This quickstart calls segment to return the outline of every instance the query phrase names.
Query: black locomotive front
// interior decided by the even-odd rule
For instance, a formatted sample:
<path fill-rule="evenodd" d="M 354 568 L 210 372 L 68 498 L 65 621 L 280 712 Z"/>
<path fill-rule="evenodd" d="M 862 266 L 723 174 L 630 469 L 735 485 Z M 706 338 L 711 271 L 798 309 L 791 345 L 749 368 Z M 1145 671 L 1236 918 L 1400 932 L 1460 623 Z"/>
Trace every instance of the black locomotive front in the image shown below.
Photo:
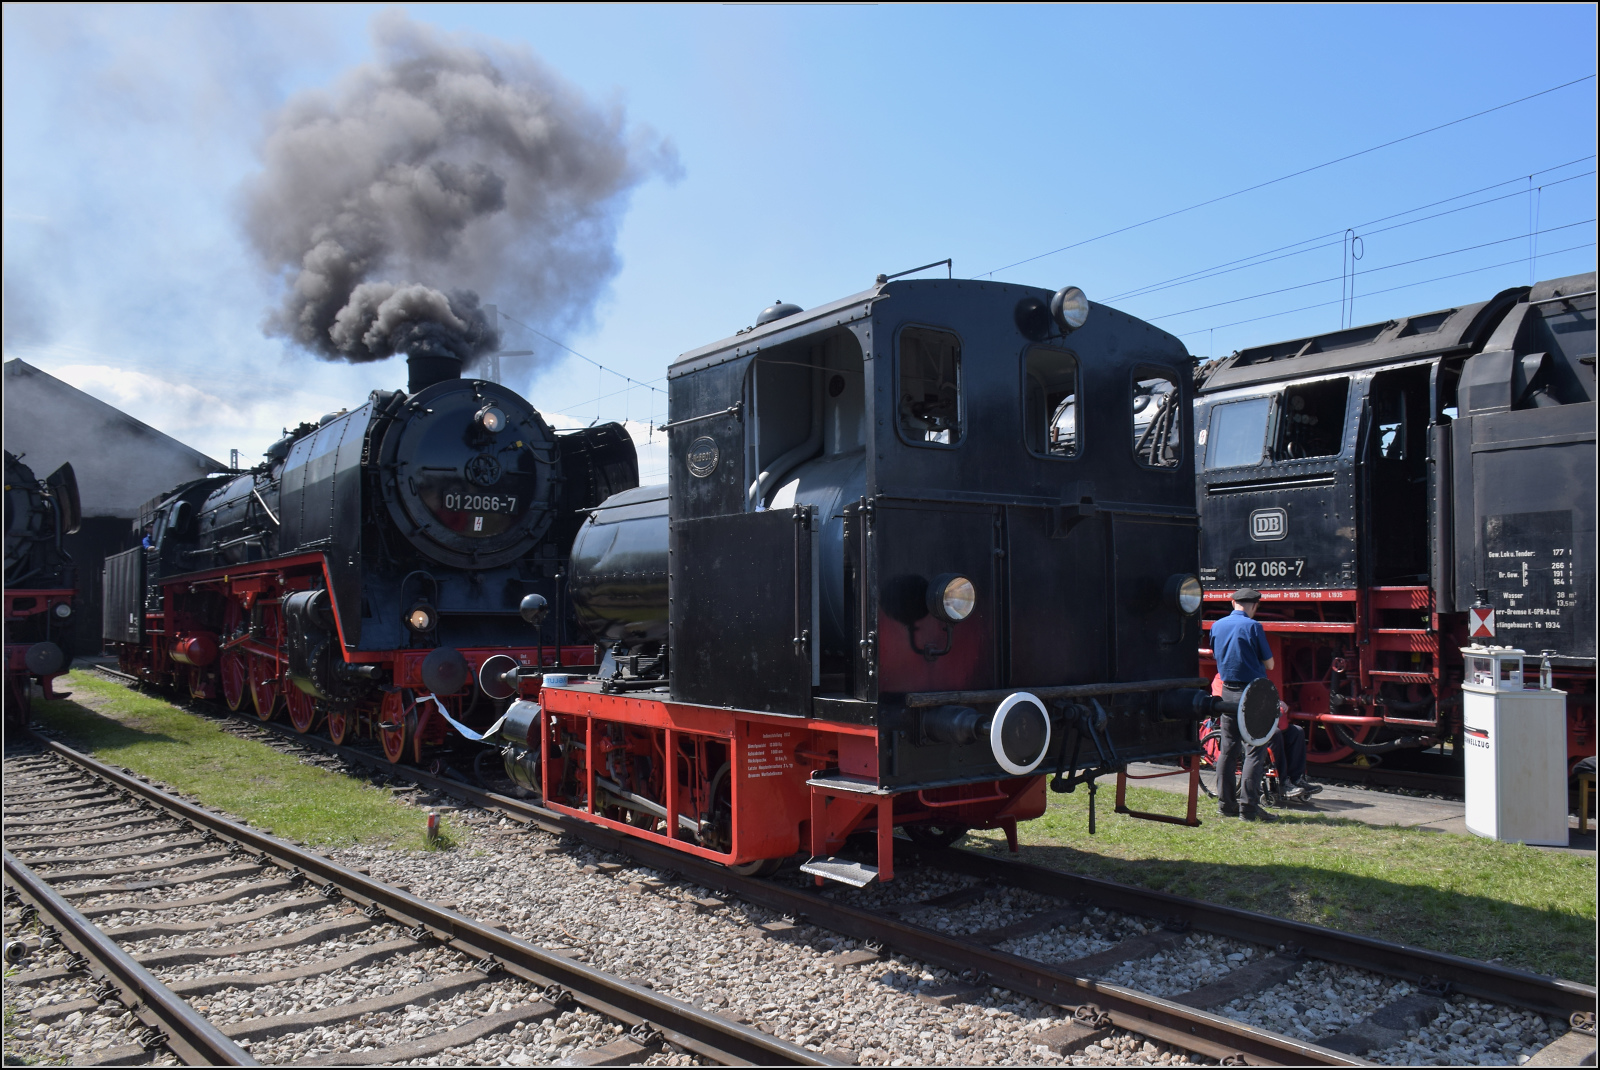
<path fill-rule="evenodd" d="M 28 709 L 30 681 L 37 681 L 50 698 L 52 680 L 66 671 L 72 660 L 77 569 L 62 544 L 63 537 L 77 532 L 82 516 L 73 466 L 64 463 L 41 482 L 22 459 L 5 450 L 5 568 L 6 724 L 24 724 Z"/>
<path fill-rule="evenodd" d="M 365 721 L 411 741 L 412 754 L 448 735 L 445 706 L 426 696 L 454 698 L 454 715 L 481 721 L 495 706 L 471 684 L 481 663 L 498 652 L 522 658 L 524 664 L 592 662 L 592 647 L 573 643 L 564 573 L 576 512 L 638 482 L 636 454 L 626 432 L 614 423 L 557 436 L 529 402 L 501 384 L 459 377 L 459 364 L 446 358 L 415 356 L 408 391 L 375 391 L 364 405 L 299 427 L 269 450 L 265 463 L 248 473 L 216 476 L 181 488 L 149 509 L 152 549 L 132 551 L 108 565 L 106 633 L 140 674 L 185 677 L 198 694 L 218 689 L 235 708 L 250 698 L 265 717 L 282 698 L 298 728 L 326 718 L 341 736 Z"/>

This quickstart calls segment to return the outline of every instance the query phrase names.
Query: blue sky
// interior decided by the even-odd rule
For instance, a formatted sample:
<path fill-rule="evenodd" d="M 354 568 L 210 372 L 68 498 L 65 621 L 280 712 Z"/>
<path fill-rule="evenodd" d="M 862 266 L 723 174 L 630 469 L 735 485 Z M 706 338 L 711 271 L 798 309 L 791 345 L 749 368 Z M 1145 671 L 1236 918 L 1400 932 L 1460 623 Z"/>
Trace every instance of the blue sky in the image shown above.
<path fill-rule="evenodd" d="M 416 5 L 402 9 L 416 22 L 532 52 L 599 105 L 623 110 L 634 129 L 671 142 L 681 169 L 639 184 L 619 218 L 619 270 L 563 343 L 638 383 L 658 382 L 676 354 L 733 333 L 776 298 L 808 306 L 864 289 L 874 276 L 951 256 L 956 271 L 1056 288 L 1069 283 L 1177 334 L 1200 356 L 1323 330 L 1484 299 L 1503 287 L 1594 268 L 1596 11 L 1592 6 L 1082 7 L 607 7 Z M 275 108 L 372 57 L 371 7 L 11 7 L 4 8 L 4 221 L 6 358 L 21 357 L 224 459 L 230 446 L 255 457 L 283 427 L 404 382 L 399 361 L 357 366 L 319 362 L 260 329 L 283 284 L 263 271 L 240 231 L 240 187 L 259 167 L 257 149 Z M 662 416 L 665 395 L 603 372 L 540 339 L 511 330 L 506 345 L 539 351 L 516 382 L 541 409 L 572 422 Z M 1573 86 L 1218 203 L 999 271 L 1026 259 L 1588 76 Z M 1139 288 L 1319 236 L 1311 251 L 1151 293 Z M 1364 236 L 1352 312 L 1339 306 L 1345 228 Z M 513 317 L 527 295 L 484 293 Z"/>

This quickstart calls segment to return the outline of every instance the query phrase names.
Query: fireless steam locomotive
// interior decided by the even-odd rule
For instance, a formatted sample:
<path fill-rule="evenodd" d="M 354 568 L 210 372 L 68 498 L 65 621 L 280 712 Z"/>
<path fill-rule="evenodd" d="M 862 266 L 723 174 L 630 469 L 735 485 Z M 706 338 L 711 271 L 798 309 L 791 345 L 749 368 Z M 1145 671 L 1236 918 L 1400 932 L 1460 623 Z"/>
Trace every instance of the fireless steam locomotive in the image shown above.
<path fill-rule="evenodd" d="M 1248 585 L 1264 592 L 1259 613 L 1277 661 L 1271 674 L 1308 737 L 1310 760 L 1331 762 L 1460 739 L 1461 647 L 1475 641 L 1520 647 L 1535 659 L 1548 656 L 1557 686 L 1568 692 L 1569 760 L 1595 754 L 1596 278 L 1593 272 L 1505 290 L 1487 301 L 1249 349 L 1201 370 L 1195 416 L 1206 625 L 1228 612 L 1228 591 Z M 1492 623 L 1469 630 L 1469 611 L 1493 609 Z"/>
<path fill-rule="evenodd" d="M 571 602 L 606 654 L 593 676 L 545 675 L 538 701 L 515 703 L 504 722 L 506 772 L 556 810 L 754 873 L 805 850 L 807 873 L 858 885 L 892 878 L 894 827 L 923 843 L 949 843 L 969 828 L 1003 828 L 1014 843 L 1016 822 L 1042 814 L 1048 776 L 1059 791 L 1123 770 L 1128 761 L 1197 753 L 1195 723 L 1216 706 L 1196 677 L 1201 587 L 1196 572 L 1191 360 L 1176 338 L 1068 288 L 1058 292 L 974 280 L 890 281 L 881 275 L 870 290 L 808 310 L 777 303 L 737 335 L 686 354 L 669 369 L 669 483 L 612 495 L 585 520 L 572 549 Z M 846 859 L 841 848 L 852 834 L 876 838 L 876 866 Z"/>
<path fill-rule="evenodd" d="M 375 735 L 390 761 L 429 762 L 428 750 L 492 721 L 516 689 L 515 669 L 576 662 L 593 668 L 593 644 L 575 643 L 565 584 L 567 553 L 582 510 L 638 483 L 636 451 L 623 428 L 612 423 L 557 436 L 524 398 L 497 383 L 460 377 L 460 360 L 437 354 L 412 354 L 407 391 L 375 391 L 363 406 L 301 425 L 269 449 L 264 463 L 247 473 L 219 474 L 187 484 L 149 505 L 139 521 L 150 542 L 106 561 L 103 633 L 126 671 L 154 684 L 184 688 L 196 697 L 221 697 L 236 711 L 249 701 L 263 720 L 285 707 L 295 729 L 307 733 L 323 723 L 333 741 Z M 483 662 L 497 657 L 495 679 L 476 687 Z"/>
<path fill-rule="evenodd" d="M 77 532 L 82 516 L 76 480 L 70 464 L 63 464 L 43 482 L 17 457 L 5 450 L 5 565 L 4 580 L 6 671 L 5 714 L 7 727 L 27 724 L 30 681 L 38 681 L 47 698 L 54 698 L 51 682 L 66 671 L 72 658 L 72 629 L 77 579 L 75 566 L 62 544 L 63 536 Z"/>

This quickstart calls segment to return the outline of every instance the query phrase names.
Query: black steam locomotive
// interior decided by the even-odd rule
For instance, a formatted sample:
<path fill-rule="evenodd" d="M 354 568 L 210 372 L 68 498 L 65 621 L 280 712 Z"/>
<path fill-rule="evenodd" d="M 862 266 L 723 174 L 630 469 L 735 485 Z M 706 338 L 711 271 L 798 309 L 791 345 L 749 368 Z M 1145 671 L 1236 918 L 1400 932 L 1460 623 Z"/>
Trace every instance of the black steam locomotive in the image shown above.
<path fill-rule="evenodd" d="M 492 719 L 517 687 L 501 680 L 508 668 L 594 664 L 594 646 L 576 642 L 564 575 L 580 511 L 638 483 L 636 453 L 623 427 L 610 423 L 558 436 L 526 400 L 495 382 L 461 378 L 459 359 L 421 353 L 411 357 L 408 390 L 373 393 L 365 405 L 301 425 L 273 446 L 257 469 L 196 480 L 149 504 L 140 519 L 144 544 L 106 561 L 103 634 L 127 671 L 155 684 L 184 687 L 196 697 L 220 696 L 236 711 L 248 700 L 263 720 L 285 707 L 295 728 L 308 733 L 324 722 L 335 743 L 355 735 L 377 736 L 390 760 L 426 761 L 428 750 Z M 498 656 L 496 679 L 473 687 L 482 663 Z"/>
<path fill-rule="evenodd" d="M 1228 612 L 1227 593 L 1243 584 L 1263 590 L 1260 619 L 1276 654 L 1273 677 L 1308 735 L 1310 760 L 1326 763 L 1460 739 L 1461 646 L 1490 641 L 1548 657 L 1558 686 L 1568 691 L 1569 759 L 1595 754 L 1595 273 L 1505 290 L 1486 301 L 1249 349 L 1200 370 L 1196 414 L 1202 579 L 1207 589 L 1207 622 Z M 1487 627 L 1468 622 L 1473 607 L 1494 612 Z"/>
<path fill-rule="evenodd" d="M 1044 811 L 1047 776 L 1063 791 L 1141 759 L 1196 753 L 1194 720 L 1213 709 L 1196 676 L 1201 590 L 1196 568 L 1191 359 L 1176 338 L 1068 288 L 1058 292 L 974 280 L 891 281 L 881 276 L 870 290 L 809 310 L 777 303 L 752 328 L 685 355 L 670 368 L 669 483 L 610 496 L 585 522 L 572 549 L 572 604 L 607 653 L 593 677 L 545 676 L 539 702 L 514 705 L 506 720 L 508 773 L 559 810 L 752 872 L 806 849 L 810 874 L 857 884 L 892 877 L 892 829 L 902 825 L 919 842 L 948 843 L 971 827 L 1014 829 Z M 837 858 L 847 836 L 876 836 L 876 867 Z"/>
<path fill-rule="evenodd" d="M 77 582 L 76 567 L 62 545 L 62 537 L 77 532 L 82 516 L 76 480 L 70 464 L 63 464 L 42 482 L 22 460 L 5 450 L 5 576 L 6 725 L 25 725 L 29 707 L 30 681 L 38 681 L 47 698 L 53 698 L 52 681 L 67 670 L 72 658 L 71 633 Z"/>

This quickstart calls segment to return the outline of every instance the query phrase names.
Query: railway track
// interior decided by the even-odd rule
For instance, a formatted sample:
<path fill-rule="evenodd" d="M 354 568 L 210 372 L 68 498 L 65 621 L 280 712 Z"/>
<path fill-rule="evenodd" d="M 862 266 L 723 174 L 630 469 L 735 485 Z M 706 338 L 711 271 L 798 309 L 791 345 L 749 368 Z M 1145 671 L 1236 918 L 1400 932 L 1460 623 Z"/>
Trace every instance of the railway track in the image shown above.
<path fill-rule="evenodd" d="M 11 985 L 42 987 L 86 974 L 100 982 L 88 998 L 43 1007 L 49 1020 L 93 1012 L 115 999 L 144 1025 L 125 1044 L 94 1054 L 98 1063 L 127 1065 L 165 1047 L 190 1065 L 261 1065 L 249 1048 L 268 1049 L 283 1036 L 428 1005 L 430 1017 L 462 1021 L 396 1045 L 316 1057 L 323 1065 L 371 1065 L 423 1058 L 502 1032 L 575 1012 L 615 1022 L 616 1039 L 575 1055 L 574 1066 L 637 1062 L 668 1044 L 717 1065 L 827 1065 L 827 1058 L 505 933 L 266 833 L 223 817 L 53 741 L 42 741 L 39 753 L 7 759 L 4 872 L 7 906 L 20 912 L 11 922 L 38 920 L 72 954 L 65 964 L 18 972 L 7 979 Z M 351 999 L 294 1015 L 245 1016 L 220 1024 L 212 1021 L 229 994 L 336 979 Z M 362 985 L 362 968 L 411 957 L 424 980 L 398 990 Z M 253 923 L 287 916 L 300 924 L 268 939 L 249 939 Z M 236 931 L 244 938 L 225 943 L 193 943 L 192 934 Z M 8 941 L 8 957 L 34 950 L 23 940 Z M 306 960 L 280 969 L 285 954 Z"/>
<path fill-rule="evenodd" d="M 553 834 L 570 836 L 794 919 L 889 948 L 968 979 L 927 997 L 957 1003 L 989 985 L 1068 1009 L 1073 1020 L 1043 1040 L 1061 1055 L 1101 1041 L 1114 1031 L 1141 1036 L 1214 1060 L 1267 1065 L 1361 1065 L 1364 1056 L 1416 1035 L 1457 998 L 1471 999 L 1475 1008 L 1516 1008 L 1571 1025 L 1564 1033 L 1555 1028 L 1526 1065 L 1569 1065 L 1594 1056 L 1595 988 L 1481 962 L 962 850 L 919 850 L 904 843 L 909 874 L 921 866 L 963 879 L 958 888 L 917 900 L 897 901 L 895 885 L 843 896 L 792 883 L 741 877 L 723 868 L 449 777 L 391 765 L 378 755 L 251 718 L 239 718 L 240 730 L 291 748 L 316 751 L 384 775 L 397 776 Z M 1399 982 L 1363 1019 L 1320 1043 L 1239 1020 L 1221 1012 L 1288 984 L 1309 964 L 1331 964 Z M 1191 937 L 1222 941 L 1248 962 L 1194 988 L 1161 995 L 1105 980 L 1107 970 L 1169 956 Z M 1031 938 L 1075 929 L 1092 929 L 1100 947 L 1066 961 L 1044 961 L 1022 953 Z M 1004 896 L 1013 915 L 1005 926 L 972 928 L 952 913 Z"/>

